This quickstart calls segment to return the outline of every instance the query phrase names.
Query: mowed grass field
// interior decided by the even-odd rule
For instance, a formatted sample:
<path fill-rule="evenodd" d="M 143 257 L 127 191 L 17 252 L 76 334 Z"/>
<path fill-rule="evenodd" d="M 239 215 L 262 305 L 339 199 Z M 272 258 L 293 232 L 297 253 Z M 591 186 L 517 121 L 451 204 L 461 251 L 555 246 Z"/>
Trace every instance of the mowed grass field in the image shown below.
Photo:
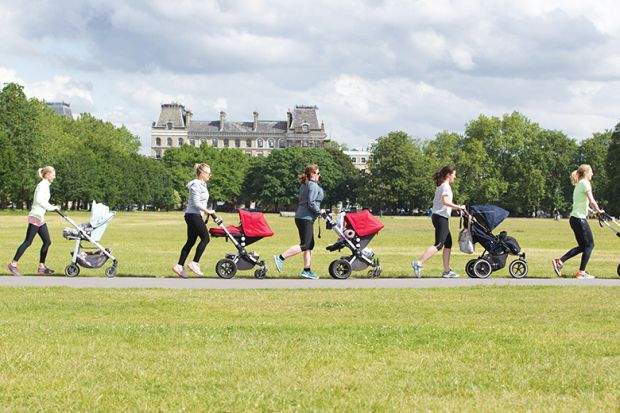
<path fill-rule="evenodd" d="M 54 288 L 0 288 L 0 412 L 134 412 L 245 412 L 332 411 L 337 412 L 486 411 L 618 411 L 620 404 L 620 299 L 620 289 L 592 287 L 482 287 L 474 288 L 415 290 L 271 290 L 249 291 L 110 290 Z"/>
<path fill-rule="evenodd" d="M 620 404 L 620 289 L 613 287 L 481 287 L 450 289 L 356 290 L 236 290 L 221 291 L 133 289 L 7 288 L 0 288 L 0 412 L 221 411 L 225 412 L 304 411 L 381 412 L 442 411 L 618 411 Z M 186 231 L 181 213 L 118 213 L 102 240 L 119 258 L 121 275 L 165 277 L 176 260 Z M 386 277 L 412 276 L 409 261 L 433 241 L 430 219 L 386 217 L 385 228 L 371 245 L 382 260 Z M 531 276 L 553 277 L 548 260 L 573 244 L 567 221 L 508 219 L 501 227 L 516 237 L 527 252 Z M 619 241 L 610 231 L 597 228 L 591 221 L 597 244 L 589 270 L 598 276 L 615 277 Z M 277 236 L 259 241 L 252 247 L 268 258 L 297 242 L 292 219 L 266 215 Z M 3 213 L 0 217 L 0 258 L 8 263 L 25 232 L 25 214 Z M 73 243 L 61 238 L 64 221 L 51 214 L 49 220 L 53 241 L 48 264 L 60 271 L 67 264 Z M 322 248 L 334 239 L 333 232 L 323 230 L 323 238 L 318 240 L 314 268 L 325 278 L 327 265 L 338 256 Z M 215 277 L 213 265 L 232 245 L 214 238 L 202 260 L 209 277 Z M 24 273 L 34 273 L 38 257 L 38 240 L 20 262 Z M 297 277 L 302 259 L 287 260 L 284 277 Z M 437 276 L 441 269 L 439 256 L 425 266 L 426 275 Z M 453 266 L 460 271 L 470 257 L 456 252 Z M 104 276 L 101 270 L 84 270 L 80 276 Z M 88 220 L 88 214 L 70 214 L 79 222 Z M 226 223 L 236 223 L 237 215 L 225 214 Z M 453 235 L 458 232 L 458 221 L 453 219 Z M 571 273 L 578 265 L 576 261 L 568 264 Z M 492 277 L 509 275 L 506 268 Z M 253 277 L 248 270 L 239 276 Z"/>
<path fill-rule="evenodd" d="M 112 248 L 119 261 L 119 275 L 159 277 L 174 276 L 170 269 L 178 259 L 180 250 L 185 241 L 186 228 L 182 212 L 157 213 L 153 212 L 120 212 L 110 224 L 102 240 L 103 246 Z M 432 224 L 428 217 L 390 217 L 381 218 L 385 227 L 369 245 L 375 252 L 384 270 L 382 277 L 413 277 L 410 261 L 419 256 L 435 240 Z M 496 229 L 495 233 L 504 230 L 516 238 L 525 252 L 529 267 L 529 277 L 556 277 L 551 267 L 551 258 L 558 257 L 576 244 L 567 220 L 509 218 Z M 296 278 L 303 267 L 301 255 L 286 260 L 284 274 L 276 273 L 272 256 L 299 242 L 293 218 L 285 218 L 275 214 L 265 215 L 275 233 L 273 237 L 265 238 L 250 246 L 249 250 L 257 251 L 266 260 L 269 271 L 268 277 Z M 596 220 L 590 220 L 596 244 L 588 269 L 590 273 L 598 277 L 617 277 L 616 271 L 620 258 L 620 239 L 606 228 L 600 228 Z M 0 274 L 8 274 L 6 267 L 25 235 L 27 212 L 5 212 L 0 215 Z M 62 228 L 69 225 L 57 215 L 49 212 L 47 220 L 53 242 L 48 258 L 48 265 L 60 273 L 69 262 L 74 243 L 62 238 Z M 327 270 L 329 263 L 339 257 L 339 252 L 327 252 L 324 247 L 335 240 L 335 232 L 326 230 L 322 221 L 322 238 L 318 239 L 317 223 L 315 227 L 316 248 L 313 258 L 313 270 L 323 277 L 329 277 Z M 214 266 L 227 252 L 236 252 L 231 243 L 220 238 L 211 240 L 201 261 L 206 277 L 216 277 Z M 458 218 L 452 218 L 451 229 L 454 241 L 452 267 L 465 277 L 464 266 L 474 256 L 461 253 L 456 242 L 458 235 Z M 20 261 L 20 268 L 23 274 L 35 274 L 41 242 L 38 237 Z M 442 271 L 441 258 L 438 254 L 426 263 L 423 277 L 439 277 Z M 573 277 L 580 262 L 578 256 L 567 263 L 564 274 Z M 220 214 L 227 225 L 236 225 L 239 220 L 237 214 Z M 68 213 L 77 223 L 89 221 L 89 213 Z M 103 276 L 103 268 L 96 270 L 83 269 L 80 276 Z M 490 277 L 509 277 L 508 264 L 515 257 L 511 257 L 505 268 L 494 273 Z M 253 271 L 238 271 L 237 277 L 253 277 Z M 366 271 L 354 272 L 352 277 L 366 277 Z"/>

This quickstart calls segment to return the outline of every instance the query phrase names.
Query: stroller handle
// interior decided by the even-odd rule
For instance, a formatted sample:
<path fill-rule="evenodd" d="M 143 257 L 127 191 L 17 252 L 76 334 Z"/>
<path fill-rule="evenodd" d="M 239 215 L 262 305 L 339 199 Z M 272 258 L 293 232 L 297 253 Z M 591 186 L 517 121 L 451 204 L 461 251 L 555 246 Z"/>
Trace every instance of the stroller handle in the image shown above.
<path fill-rule="evenodd" d="M 66 219 L 67 218 L 69 217 L 65 214 L 59 209 L 55 209 L 54 211 L 60 215 L 62 217 Z"/>

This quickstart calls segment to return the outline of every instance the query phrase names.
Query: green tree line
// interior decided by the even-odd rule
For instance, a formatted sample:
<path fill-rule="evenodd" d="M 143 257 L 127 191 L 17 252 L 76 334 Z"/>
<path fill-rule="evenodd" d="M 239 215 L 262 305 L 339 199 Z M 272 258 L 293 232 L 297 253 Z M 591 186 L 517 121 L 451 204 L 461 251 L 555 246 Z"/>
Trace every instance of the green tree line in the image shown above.
<path fill-rule="evenodd" d="M 192 166 L 201 161 L 211 165 L 213 173 L 209 186 L 212 200 L 229 202 L 236 205 L 248 205 L 252 202 L 266 210 L 289 210 L 296 206 L 299 187 L 297 178 L 309 162 L 320 165 L 327 206 L 343 201 L 387 212 L 425 210 L 430 206 L 435 187 L 431 179 L 432 172 L 447 164 L 456 164 L 458 177 L 454 185 L 455 196 L 459 203 L 495 203 L 516 214 L 529 215 L 535 211 L 569 210 L 572 193 L 569 175 L 580 163 L 590 163 L 595 171 L 594 191 L 604 208 L 616 215 L 620 209 L 620 190 L 615 183 L 620 176 L 620 123 L 612 130 L 595 133 L 589 138 L 579 142 L 559 131 L 545 129 L 516 112 L 499 117 L 482 116 L 468 123 L 463 133 L 441 132 L 431 140 L 417 140 L 403 132 L 395 131 L 376 139 L 366 173 L 356 170 L 339 145 L 329 141 L 324 148 L 307 148 L 293 147 L 275 150 L 265 157 L 251 157 L 238 149 L 218 149 L 205 145 L 194 147 L 189 145 L 168 149 L 160 161 L 139 154 L 140 140 L 126 129 L 85 114 L 76 119 L 56 115 L 44 102 L 26 97 L 21 86 L 9 82 L 0 93 L 0 207 L 29 208 L 36 182 L 35 169 L 51 164 L 57 169 L 57 180 L 51 189 L 53 203 L 85 207 L 94 199 L 117 209 L 135 205 L 164 209 L 181 208 L 187 197 L 186 183 L 193 178 Z"/>

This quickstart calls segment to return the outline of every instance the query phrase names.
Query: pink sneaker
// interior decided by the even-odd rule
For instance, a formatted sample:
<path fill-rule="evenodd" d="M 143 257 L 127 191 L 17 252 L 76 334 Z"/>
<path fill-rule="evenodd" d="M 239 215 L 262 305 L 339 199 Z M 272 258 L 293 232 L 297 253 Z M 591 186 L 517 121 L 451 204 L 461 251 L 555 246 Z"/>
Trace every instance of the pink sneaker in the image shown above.
<path fill-rule="evenodd" d="M 12 262 L 7 265 L 8 270 L 12 273 L 13 276 L 21 276 L 21 274 L 19 272 L 17 264 L 13 264 Z"/>
<path fill-rule="evenodd" d="M 187 276 L 186 272 L 182 266 L 178 264 L 174 266 L 173 265 L 172 271 L 182 278 L 187 278 Z"/>
<path fill-rule="evenodd" d="M 199 276 L 203 276 L 204 275 L 200 268 L 200 264 L 196 262 L 193 261 L 188 264 L 188 268 L 197 275 Z"/>

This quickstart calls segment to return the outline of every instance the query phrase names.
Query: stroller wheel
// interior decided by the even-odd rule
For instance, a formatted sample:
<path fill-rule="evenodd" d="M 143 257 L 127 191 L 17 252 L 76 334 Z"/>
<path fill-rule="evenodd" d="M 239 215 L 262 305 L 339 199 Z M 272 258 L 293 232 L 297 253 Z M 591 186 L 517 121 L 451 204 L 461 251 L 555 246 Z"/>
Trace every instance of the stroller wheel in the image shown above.
<path fill-rule="evenodd" d="M 473 266 L 473 271 L 477 278 L 485 279 L 489 277 L 492 271 L 492 269 L 491 265 L 487 260 L 483 259 L 480 259 L 476 260 Z"/>
<path fill-rule="evenodd" d="M 70 277 L 74 277 L 78 276 L 80 272 L 80 268 L 75 264 L 74 265 L 73 263 L 66 266 L 64 272 L 66 276 Z"/>
<path fill-rule="evenodd" d="M 259 279 L 263 279 L 266 277 L 267 269 L 265 268 L 261 268 L 256 270 L 255 270 L 254 274 L 255 278 Z"/>
<path fill-rule="evenodd" d="M 224 279 L 228 279 L 233 278 L 237 271 L 237 267 L 234 261 L 228 258 L 225 258 L 218 261 L 215 268 L 216 272 L 218 276 Z"/>
<path fill-rule="evenodd" d="M 521 259 L 517 259 L 513 261 L 512 261 L 509 267 L 509 271 L 511 276 L 518 279 L 522 278 L 526 276 L 528 272 L 528 265 L 526 261 Z"/>
<path fill-rule="evenodd" d="M 116 276 L 117 272 L 115 267 L 112 266 L 105 269 L 105 275 L 110 278 L 112 278 Z"/>
<path fill-rule="evenodd" d="M 351 266 L 349 262 L 343 259 L 339 259 L 332 262 L 330 265 L 328 270 L 331 276 L 336 279 L 347 279 L 351 274 L 352 270 Z"/>
<path fill-rule="evenodd" d="M 477 260 L 475 259 L 471 259 L 473 260 L 468 261 L 465 267 L 465 271 L 468 276 L 468 277 L 473 278 L 477 278 L 477 277 L 474 272 L 473 267 L 475 263 Z"/>
<path fill-rule="evenodd" d="M 617 274 L 620 278 L 620 264 L 618 264 L 617 270 Z"/>

